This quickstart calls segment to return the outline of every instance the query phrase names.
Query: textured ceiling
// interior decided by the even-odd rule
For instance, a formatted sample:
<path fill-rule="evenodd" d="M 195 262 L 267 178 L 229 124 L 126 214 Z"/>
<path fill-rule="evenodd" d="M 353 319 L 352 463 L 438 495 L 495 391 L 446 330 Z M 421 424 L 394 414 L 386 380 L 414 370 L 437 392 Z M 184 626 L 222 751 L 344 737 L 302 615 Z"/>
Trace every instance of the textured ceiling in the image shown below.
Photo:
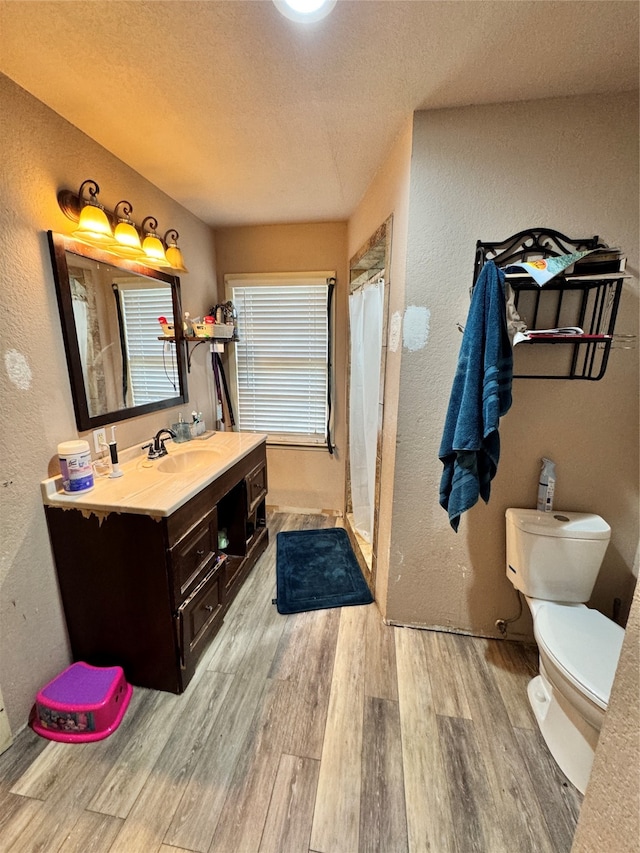
<path fill-rule="evenodd" d="M 352 213 L 407 117 L 415 110 L 558 96 L 631 90 L 638 87 L 638 2 L 491 0 L 340 0 L 328 18 L 308 26 L 282 18 L 270 0 L 155 0 L 151 2 L 0 0 L 0 70 L 208 223 L 221 225 L 345 219 Z"/>

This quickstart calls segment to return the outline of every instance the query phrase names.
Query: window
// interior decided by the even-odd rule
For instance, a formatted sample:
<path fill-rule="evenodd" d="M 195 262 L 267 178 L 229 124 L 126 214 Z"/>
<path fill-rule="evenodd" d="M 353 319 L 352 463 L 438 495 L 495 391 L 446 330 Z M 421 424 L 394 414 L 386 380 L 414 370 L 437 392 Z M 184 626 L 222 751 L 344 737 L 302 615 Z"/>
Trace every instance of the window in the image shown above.
<path fill-rule="evenodd" d="M 129 384 L 128 394 L 131 405 L 142 405 L 179 394 L 175 346 L 163 344 L 158 339 L 161 331 L 158 321 L 159 316 L 173 317 L 172 293 L 170 287 L 140 287 L 139 279 L 133 284 L 120 280 L 114 286 L 118 291 L 121 314 L 121 326 L 127 363 L 123 372 Z"/>
<path fill-rule="evenodd" d="M 330 272 L 296 274 L 230 275 L 225 276 L 227 295 L 236 308 L 239 340 L 231 350 L 231 363 L 236 403 L 238 428 L 242 430 L 268 433 L 270 442 L 301 445 L 331 445 L 328 436 L 330 416 L 329 376 L 330 372 L 330 295 L 335 274 Z"/>

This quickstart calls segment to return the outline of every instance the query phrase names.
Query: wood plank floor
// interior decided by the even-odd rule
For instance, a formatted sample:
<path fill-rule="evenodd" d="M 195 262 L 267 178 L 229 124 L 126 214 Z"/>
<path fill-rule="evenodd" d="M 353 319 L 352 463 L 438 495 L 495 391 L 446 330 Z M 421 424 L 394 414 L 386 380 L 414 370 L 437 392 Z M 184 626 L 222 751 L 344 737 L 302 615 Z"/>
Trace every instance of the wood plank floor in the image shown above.
<path fill-rule="evenodd" d="M 333 518 L 275 513 L 269 517 L 270 544 L 238 596 L 184 696 L 137 689 L 119 730 L 104 741 L 82 746 L 48 742 L 26 728 L 0 760 L 0 851 L 15 853 L 331 853 L 420 853 L 558 853 L 569 851 L 582 798 L 557 769 L 540 736 L 528 706 L 525 685 L 536 669 L 535 649 L 516 644 L 384 625 L 375 605 L 280 616 L 275 607 L 275 549 L 278 530 L 334 526 Z"/>

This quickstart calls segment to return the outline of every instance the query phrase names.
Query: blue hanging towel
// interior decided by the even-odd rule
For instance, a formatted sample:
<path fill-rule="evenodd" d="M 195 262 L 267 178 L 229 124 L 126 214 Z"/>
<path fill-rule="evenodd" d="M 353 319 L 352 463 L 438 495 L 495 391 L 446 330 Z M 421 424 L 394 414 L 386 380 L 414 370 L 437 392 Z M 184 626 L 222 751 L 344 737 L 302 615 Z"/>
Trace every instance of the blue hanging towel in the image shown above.
<path fill-rule="evenodd" d="M 491 481 L 496 473 L 500 453 L 499 420 L 510 408 L 513 367 L 512 350 L 507 330 L 504 285 L 505 275 L 489 260 L 484 266 L 474 288 L 450 399 L 439 455 L 444 466 L 440 487 L 440 504 L 448 513 L 451 526 L 457 532 L 461 514 L 477 503 L 479 495 L 488 503 Z"/>

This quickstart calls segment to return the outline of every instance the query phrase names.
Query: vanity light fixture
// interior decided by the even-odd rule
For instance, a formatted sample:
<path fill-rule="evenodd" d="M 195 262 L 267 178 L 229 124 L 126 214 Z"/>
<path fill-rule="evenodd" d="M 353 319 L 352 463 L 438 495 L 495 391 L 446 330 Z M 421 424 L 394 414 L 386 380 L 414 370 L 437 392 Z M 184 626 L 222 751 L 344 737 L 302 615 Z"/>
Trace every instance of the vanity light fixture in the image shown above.
<path fill-rule="evenodd" d="M 91 180 L 86 180 L 81 184 L 78 195 L 81 208 L 77 227 L 73 233 L 73 237 L 80 240 L 108 248 L 114 243 L 112 228 L 104 208 L 97 198 L 100 189 L 97 183 Z M 85 188 L 88 188 L 89 198 L 85 199 L 83 195 Z"/>
<path fill-rule="evenodd" d="M 114 212 L 105 209 L 97 198 L 100 188 L 94 180 L 86 180 L 81 185 L 77 194 L 69 190 L 59 190 L 57 197 L 59 206 L 65 216 L 78 225 L 71 234 L 74 239 L 97 246 L 122 259 L 133 261 L 159 269 L 188 273 L 183 256 L 177 244 L 179 234 L 173 228 L 166 232 L 163 242 L 156 232 L 159 225 L 153 216 L 146 217 L 139 228 L 131 218 L 133 207 L 129 201 L 123 200 L 118 202 Z"/>
<path fill-rule="evenodd" d="M 170 264 L 166 257 L 164 246 L 160 238 L 156 232 L 158 225 L 157 221 L 153 216 L 148 216 L 143 220 L 141 228 L 145 235 L 142 244 L 145 262 L 155 267 L 162 268 L 169 268 Z M 147 223 L 151 230 L 146 232 Z"/>
<path fill-rule="evenodd" d="M 131 259 L 142 259 L 145 254 L 142 247 L 139 233 L 130 217 L 133 210 L 132 205 L 127 200 L 122 200 L 115 205 L 115 216 L 118 221 L 114 233 L 114 238 L 115 244 L 111 250 L 121 257 Z M 122 206 L 122 212 L 118 211 Z"/>
<path fill-rule="evenodd" d="M 309 23 L 316 22 L 327 16 L 332 10 L 336 4 L 336 0 L 273 0 L 279 12 L 284 16 L 296 22 Z"/>
<path fill-rule="evenodd" d="M 172 229 L 165 233 L 164 238 L 164 242 L 167 247 L 166 252 L 166 259 L 173 270 L 184 273 L 188 273 L 181 250 L 178 246 L 177 242 L 179 235 L 176 230 Z"/>

